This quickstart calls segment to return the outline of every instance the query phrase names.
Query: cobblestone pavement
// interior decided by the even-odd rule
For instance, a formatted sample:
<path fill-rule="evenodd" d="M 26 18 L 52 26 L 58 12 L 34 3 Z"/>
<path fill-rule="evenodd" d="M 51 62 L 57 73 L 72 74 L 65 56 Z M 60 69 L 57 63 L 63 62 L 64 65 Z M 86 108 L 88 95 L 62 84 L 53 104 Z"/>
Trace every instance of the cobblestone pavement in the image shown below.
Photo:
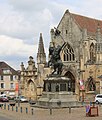
<path fill-rule="evenodd" d="M 50 114 L 51 112 L 49 109 L 35 108 L 33 108 L 35 110 L 33 111 L 34 113 L 32 116 L 31 109 L 33 109 L 27 104 L 23 104 L 21 105 L 22 107 L 22 112 L 21 114 L 20 109 L 21 108 L 19 108 L 17 113 L 15 108 L 16 108 L 15 106 L 13 112 L 11 106 L 9 111 L 7 107 L 5 110 L 2 106 L 2 110 L 0 107 L 0 116 L 5 116 L 11 120 L 91 120 L 89 119 L 96 120 L 102 120 L 102 105 L 101 107 L 99 106 L 98 105 L 99 110 L 98 108 L 99 112 L 99 116 L 93 117 L 86 117 L 86 112 L 85 107 L 77 108 L 73 108 L 71 109 L 71 113 L 69 113 L 69 109 L 68 108 L 60 109 L 53 109 L 52 112 L 52 114 Z M 26 115 L 25 109 L 26 111 L 26 106 L 28 108 L 28 112 Z"/>

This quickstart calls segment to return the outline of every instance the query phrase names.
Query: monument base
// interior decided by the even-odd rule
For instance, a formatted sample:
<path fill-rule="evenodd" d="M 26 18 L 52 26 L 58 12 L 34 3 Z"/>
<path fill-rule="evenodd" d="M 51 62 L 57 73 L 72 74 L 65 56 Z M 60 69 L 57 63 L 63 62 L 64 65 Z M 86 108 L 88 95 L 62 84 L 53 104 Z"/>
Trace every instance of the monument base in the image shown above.
<path fill-rule="evenodd" d="M 38 99 L 36 104 L 33 106 L 37 107 L 50 108 L 57 108 L 74 107 L 79 105 L 77 98 L 77 97 L 74 93 L 73 95 L 73 91 L 71 91 L 71 88 L 68 88 L 69 81 L 72 81 L 68 78 L 63 76 L 57 76 L 53 75 L 55 76 L 50 76 L 45 79 L 44 82 L 44 90 L 42 94 L 41 98 Z"/>

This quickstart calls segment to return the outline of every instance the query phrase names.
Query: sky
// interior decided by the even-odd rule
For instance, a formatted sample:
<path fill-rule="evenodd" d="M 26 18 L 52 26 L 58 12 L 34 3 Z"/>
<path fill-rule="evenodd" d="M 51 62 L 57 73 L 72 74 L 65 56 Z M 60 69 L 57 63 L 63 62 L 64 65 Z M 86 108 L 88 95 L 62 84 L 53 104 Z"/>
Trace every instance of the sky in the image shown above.
<path fill-rule="evenodd" d="M 97 19 L 102 19 L 102 0 L 0 0 L 0 61 L 4 61 L 16 70 L 20 70 L 20 65 L 22 61 L 25 65 L 25 69 L 27 67 L 27 63 L 29 59 L 29 56 L 33 56 L 36 63 L 36 61 L 37 56 L 39 39 L 40 33 L 42 33 L 46 56 L 48 56 L 48 49 L 50 41 L 50 32 L 51 28 L 57 27 L 57 26 L 61 19 L 64 13 L 67 9 L 72 13 L 79 14 L 85 16 L 91 17 Z"/>

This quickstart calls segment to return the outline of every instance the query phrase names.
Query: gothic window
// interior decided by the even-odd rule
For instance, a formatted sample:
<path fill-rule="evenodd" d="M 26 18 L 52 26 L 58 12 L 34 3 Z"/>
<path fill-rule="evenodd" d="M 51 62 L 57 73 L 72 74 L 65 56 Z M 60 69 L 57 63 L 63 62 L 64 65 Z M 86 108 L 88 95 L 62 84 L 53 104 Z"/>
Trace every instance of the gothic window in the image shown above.
<path fill-rule="evenodd" d="M 92 77 L 89 77 L 88 80 L 88 91 L 95 91 L 96 90 L 96 86 L 94 81 Z"/>
<path fill-rule="evenodd" d="M 34 91 L 34 84 L 32 80 L 29 80 L 28 85 L 28 90 L 30 91 Z"/>
<path fill-rule="evenodd" d="M 75 59 L 74 51 L 72 47 L 67 43 L 63 50 L 62 49 L 63 55 L 63 61 L 74 61 Z"/>
<path fill-rule="evenodd" d="M 90 45 L 90 59 L 91 61 L 95 61 L 95 47 L 93 43 Z"/>

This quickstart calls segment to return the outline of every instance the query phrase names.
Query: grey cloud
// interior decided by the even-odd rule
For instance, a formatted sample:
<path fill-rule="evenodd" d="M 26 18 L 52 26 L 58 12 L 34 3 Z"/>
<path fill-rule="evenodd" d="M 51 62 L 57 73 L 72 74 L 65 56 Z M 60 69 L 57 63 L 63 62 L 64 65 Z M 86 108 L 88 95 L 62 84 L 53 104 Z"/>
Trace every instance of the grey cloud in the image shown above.
<path fill-rule="evenodd" d="M 20 10 L 28 12 L 33 10 L 40 11 L 46 7 L 48 6 L 51 1 L 49 0 L 19 0 L 13 1 L 15 0 L 9 0 L 9 3 L 14 6 L 12 7 L 17 10 L 18 10 L 22 11 Z"/>
<path fill-rule="evenodd" d="M 46 48 L 47 53 L 48 55 L 48 50 L 50 39 L 50 28 L 55 26 L 58 25 L 58 24 L 64 13 L 66 9 L 69 9 L 69 11 L 74 13 L 81 14 L 87 16 L 93 17 L 100 18 L 102 17 L 102 9 L 101 4 L 102 6 L 102 0 L 69 0 L 65 1 L 59 0 L 11 0 L 7 1 L 9 4 L 6 3 L 6 7 L 4 4 L 2 7 L 0 3 L 0 35 L 6 35 L 12 37 L 21 39 L 28 44 L 35 44 L 37 45 L 39 41 L 39 35 L 41 31 L 43 34 L 44 44 Z M 12 63 L 16 63 L 15 62 L 13 59 L 14 56 L 13 55 L 9 61 L 13 60 L 12 61 Z M 16 61 L 22 61 L 21 58 L 21 56 L 19 56 L 17 57 L 21 59 Z M 36 59 L 36 52 L 34 55 Z M 26 59 L 25 57 L 26 61 L 28 59 L 28 55 Z"/>

